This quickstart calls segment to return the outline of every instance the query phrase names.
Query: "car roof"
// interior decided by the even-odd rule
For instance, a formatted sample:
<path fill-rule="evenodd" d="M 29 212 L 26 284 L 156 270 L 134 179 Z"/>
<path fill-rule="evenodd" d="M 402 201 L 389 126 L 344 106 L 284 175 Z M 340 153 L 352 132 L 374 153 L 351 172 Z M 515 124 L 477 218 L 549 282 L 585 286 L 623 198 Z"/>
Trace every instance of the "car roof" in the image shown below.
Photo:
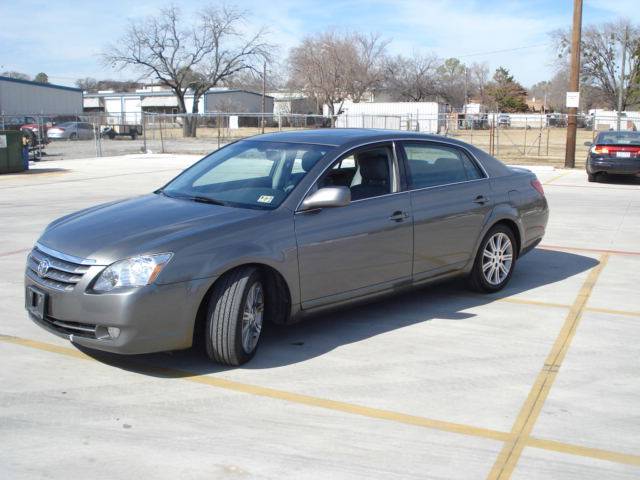
<path fill-rule="evenodd" d="M 247 140 L 279 142 L 304 143 L 334 146 L 340 146 L 352 143 L 352 142 L 397 139 L 429 139 L 443 141 L 445 138 L 448 142 L 452 139 L 439 135 L 426 134 L 415 132 L 379 129 L 330 128 L 315 129 L 278 132 L 259 135 L 247 138 Z"/>

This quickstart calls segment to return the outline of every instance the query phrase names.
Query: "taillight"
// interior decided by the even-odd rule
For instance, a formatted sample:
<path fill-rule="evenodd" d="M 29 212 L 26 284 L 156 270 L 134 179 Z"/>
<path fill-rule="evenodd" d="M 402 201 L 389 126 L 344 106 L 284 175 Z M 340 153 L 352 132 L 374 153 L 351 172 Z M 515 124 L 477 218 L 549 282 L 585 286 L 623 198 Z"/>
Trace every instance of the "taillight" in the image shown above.
<path fill-rule="evenodd" d="M 607 154 L 609 153 L 609 149 L 607 147 L 601 146 L 594 146 L 592 149 L 592 153 L 599 154 Z"/>
<path fill-rule="evenodd" d="M 531 184 L 536 191 L 537 191 L 543 196 L 545 195 L 543 187 L 540 181 L 536 178 L 535 179 L 531 181 Z"/>
<path fill-rule="evenodd" d="M 632 156 L 640 156 L 640 146 L 624 145 L 605 145 L 607 146 L 600 145 L 596 145 L 591 148 L 591 152 L 595 154 L 602 155 L 616 154 L 619 152 L 628 152 Z"/>

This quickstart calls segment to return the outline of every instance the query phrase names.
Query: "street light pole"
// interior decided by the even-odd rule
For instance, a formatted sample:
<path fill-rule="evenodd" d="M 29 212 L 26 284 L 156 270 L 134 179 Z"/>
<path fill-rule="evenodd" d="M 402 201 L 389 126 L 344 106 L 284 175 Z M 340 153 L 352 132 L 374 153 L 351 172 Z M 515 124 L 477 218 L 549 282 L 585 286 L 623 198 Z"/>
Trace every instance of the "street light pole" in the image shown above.
<path fill-rule="evenodd" d="M 572 31 L 571 58 L 569 90 L 573 92 L 579 92 L 580 54 L 582 14 L 583 0 L 574 0 L 573 23 Z M 568 108 L 568 124 L 566 140 L 565 168 L 575 168 L 575 158 L 577 127 L 577 118 L 578 108 Z"/>

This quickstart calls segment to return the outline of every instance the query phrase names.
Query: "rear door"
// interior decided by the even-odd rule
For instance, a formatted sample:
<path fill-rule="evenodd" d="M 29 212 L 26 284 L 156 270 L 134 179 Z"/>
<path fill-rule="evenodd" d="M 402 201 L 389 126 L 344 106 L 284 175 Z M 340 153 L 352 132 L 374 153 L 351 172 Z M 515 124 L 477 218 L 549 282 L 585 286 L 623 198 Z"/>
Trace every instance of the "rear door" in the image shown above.
<path fill-rule="evenodd" d="M 442 143 L 421 141 L 402 142 L 402 151 L 410 193 L 410 197 L 414 221 L 414 250 L 413 275 L 416 280 L 458 269 L 464 266 L 471 258 L 483 226 L 492 209 L 492 196 L 488 178 L 483 170 L 471 155 L 461 148 Z"/>
<path fill-rule="evenodd" d="M 362 148 L 346 154 L 325 172 L 310 191 L 327 186 L 349 186 L 352 193 L 352 202 L 344 207 L 299 212 L 295 213 L 295 226 L 298 248 L 301 296 L 303 308 L 309 308 L 352 298 L 387 289 L 396 284 L 407 283 L 411 278 L 413 237 L 409 193 L 400 191 L 398 168 L 392 143 L 386 143 Z M 380 167 L 383 155 L 387 164 L 385 175 L 382 168 L 362 167 L 363 162 L 376 162 Z"/>

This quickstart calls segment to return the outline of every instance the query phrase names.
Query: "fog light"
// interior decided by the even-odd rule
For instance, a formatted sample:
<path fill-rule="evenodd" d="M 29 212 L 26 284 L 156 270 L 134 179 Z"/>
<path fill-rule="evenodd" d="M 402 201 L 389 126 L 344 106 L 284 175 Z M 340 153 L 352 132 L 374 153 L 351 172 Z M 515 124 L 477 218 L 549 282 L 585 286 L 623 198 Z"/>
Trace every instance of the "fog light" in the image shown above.
<path fill-rule="evenodd" d="M 119 337 L 120 333 L 120 329 L 117 327 L 108 327 L 108 330 L 107 328 L 110 337 L 114 339 L 116 339 Z"/>

